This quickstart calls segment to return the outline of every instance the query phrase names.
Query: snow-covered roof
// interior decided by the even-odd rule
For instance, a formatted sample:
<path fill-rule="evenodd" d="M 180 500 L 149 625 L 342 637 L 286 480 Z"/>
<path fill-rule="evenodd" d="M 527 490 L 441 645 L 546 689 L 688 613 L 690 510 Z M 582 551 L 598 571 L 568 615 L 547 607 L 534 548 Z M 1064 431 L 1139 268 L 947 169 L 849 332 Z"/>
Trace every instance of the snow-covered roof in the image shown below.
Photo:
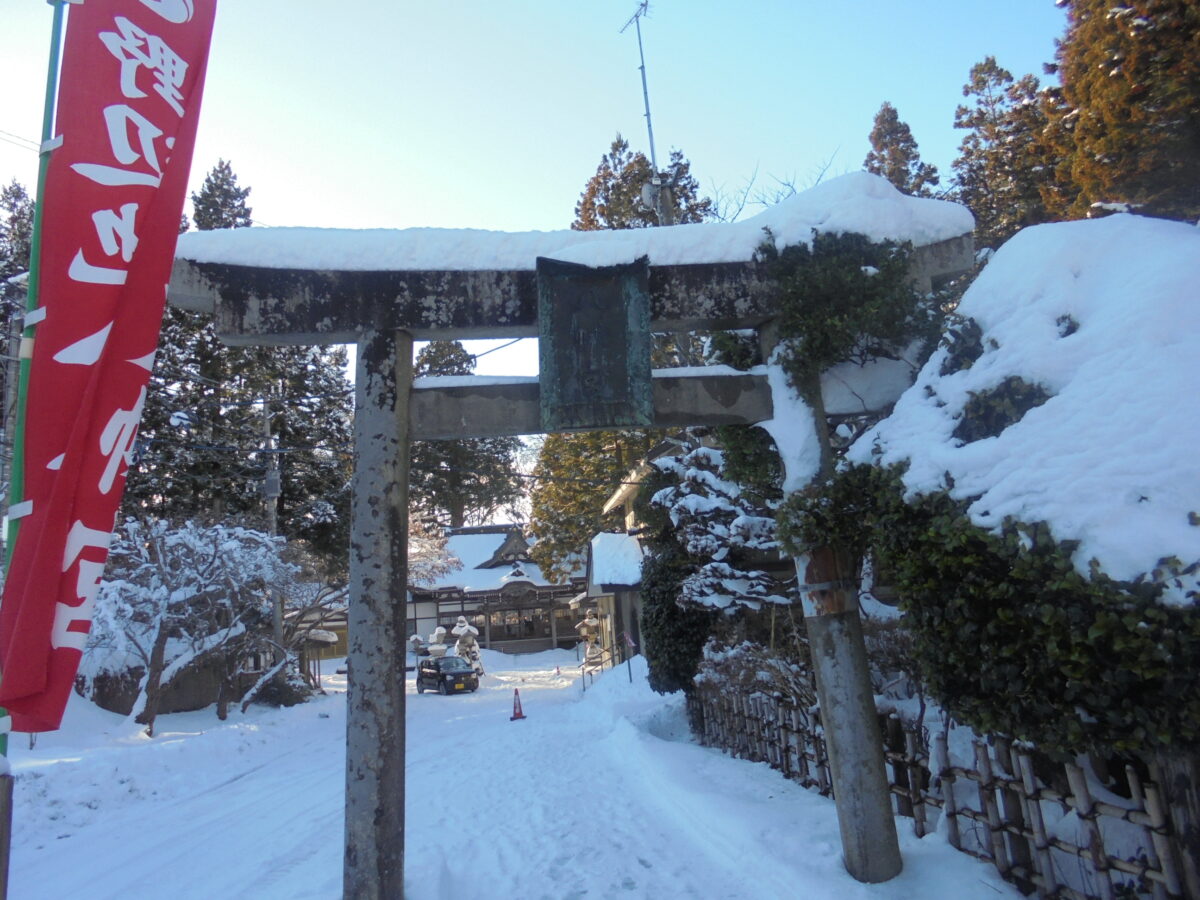
<path fill-rule="evenodd" d="M 532 562 L 519 562 L 519 574 L 515 574 L 511 563 L 491 568 L 478 568 L 491 560 L 506 539 L 507 532 L 481 533 L 453 534 L 447 538 L 447 550 L 462 562 L 462 568 L 439 577 L 434 583 L 420 586 L 422 590 L 451 588 L 457 587 L 467 591 L 497 590 L 512 582 L 527 582 L 536 587 L 544 587 L 552 584 Z"/>
<path fill-rule="evenodd" d="M 623 533 L 600 533 L 591 539 L 591 562 L 589 576 L 589 583 L 596 586 L 608 585 L 635 586 L 640 583 L 643 550 L 637 537 Z"/>
<path fill-rule="evenodd" d="M 1200 496 L 1200 277 L 1200 228 L 1177 222 L 1117 214 L 1104 219 L 1037 226 L 1021 232 L 1001 248 L 963 298 L 958 312 L 976 320 L 983 329 L 983 353 L 970 368 L 940 376 L 946 349 L 936 352 L 887 418 L 852 447 L 851 458 L 866 462 L 878 445 L 884 463 L 911 461 L 904 480 L 911 492 L 937 491 L 953 478 L 952 496 L 971 500 L 969 515 L 979 526 L 997 527 L 1005 517 L 1048 522 L 1056 538 L 1081 541 L 1074 563 L 1083 572 L 1094 557 L 1109 576 L 1126 580 L 1153 569 L 1161 557 L 1175 556 L 1186 565 L 1200 558 L 1200 527 L 1192 523 Z M 1052 397 L 996 436 L 966 443 L 951 436 L 970 394 L 989 390 L 1011 375 L 1042 385 Z M 1178 591 L 1166 599 L 1181 602 Z"/>
<path fill-rule="evenodd" d="M 970 212 L 956 203 L 906 196 L 881 177 L 860 171 L 826 181 L 741 222 L 697 224 L 659 228 L 607 231 L 498 232 L 473 229 L 383 229 L 257 228 L 191 232 L 180 235 L 175 256 L 183 259 L 258 267 L 356 271 L 451 270 L 532 270 L 538 256 L 595 266 L 625 263 L 646 255 L 653 266 L 748 261 L 769 228 L 780 245 L 808 242 L 813 232 L 860 232 L 874 239 L 910 240 L 916 245 L 932 244 L 971 232 L 974 224 Z"/>

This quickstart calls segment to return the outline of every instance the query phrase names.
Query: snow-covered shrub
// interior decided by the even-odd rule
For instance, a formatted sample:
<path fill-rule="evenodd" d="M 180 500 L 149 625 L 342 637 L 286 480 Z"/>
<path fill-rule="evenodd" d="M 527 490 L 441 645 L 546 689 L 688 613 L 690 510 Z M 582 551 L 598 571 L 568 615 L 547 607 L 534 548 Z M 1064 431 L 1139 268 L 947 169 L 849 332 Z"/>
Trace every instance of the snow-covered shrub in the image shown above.
<path fill-rule="evenodd" d="M 756 643 L 746 641 L 730 645 L 716 638 L 706 643 L 695 679 L 697 684 L 712 684 L 722 688 L 730 688 L 745 696 L 760 692 L 785 699 L 803 710 L 808 710 L 816 705 L 817 701 L 811 670 L 806 662 L 789 659 L 777 651 Z"/>
<path fill-rule="evenodd" d="M 274 647 L 271 637 L 272 603 L 270 588 L 283 589 L 295 569 L 279 557 L 285 539 L 244 528 L 222 525 L 201 526 L 190 521 L 178 526 L 161 519 L 128 519 L 117 530 L 110 551 L 106 577 L 99 592 L 83 671 L 94 674 L 142 669 L 135 710 L 138 720 L 152 729 L 162 688 L 191 667 L 216 662 L 221 680 L 219 711 L 234 697 L 241 668 L 251 654 L 270 655 Z"/>
<path fill-rule="evenodd" d="M 680 587 L 690 567 L 689 562 L 676 545 L 668 541 L 652 547 L 643 560 L 641 593 L 642 611 L 640 623 L 643 644 L 642 651 L 647 661 L 649 687 L 660 693 L 690 690 L 700 657 L 701 650 L 712 629 L 715 613 L 707 608 L 684 607 L 679 604 Z"/>
<path fill-rule="evenodd" d="M 1036 743 L 1043 751 L 1067 757 L 1087 750 L 1105 754 L 1185 747 L 1200 741 L 1200 618 L 1195 609 L 1160 603 L 1166 585 L 1195 570 L 1166 560 L 1160 569 L 1135 582 L 1119 582 L 1098 571 L 1081 574 L 1071 562 L 1076 543 L 1055 540 L 1048 526 L 1007 520 L 998 531 L 972 524 L 964 503 L 944 490 L 906 498 L 900 469 L 859 465 L 846 468 L 816 492 L 791 497 L 785 507 L 784 541 L 796 549 L 827 539 L 824 535 L 856 535 L 857 545 L 870 547 L 898 591 L 920 676 L 932 696 L 958 719 L 981 733 L 997 733 Z"/>
<path fill-rule="evenodd" d="M 997 436 L 1010 426 L 1021 420 L 1028 411 L 1044 404 L 1051 396 L 1044 387 L 1038 384 L 1030 384 L 1020 377 L 1013 375 L 1005 378 L 998 384 L 977 392 L 969 392 L 969 397 L 964 405 L 961 417 L 951 436 L 966 443 Z"/>
<path fill-rule="evenodd" d="M 680 602 L 724 610 L 743 608 L 757 610 L 769 603 L 788 605 L 794 600 L 787 584 L 781 582 L 759 567 L 766 558 L 776 557 L 779 549 L 772 511 L 754 502 L 738 485 L 722 477 L 723 452 L 700 446 L 678 457 L 666 457 L 653 462 L 661 472 L 673 477 L 674 483 L 653 493 L 650 503 L 665 509 L 672 525 L 674 538 L 695 564 L 693 570 L 682 580 Z"/>
<path fill-rule="evenodd" d="M 1195 455 L 1200 417 L 1200 359 L 1193 349 L 1200 324 L 1194 286 L 1200 282 L 1200 230 L 1181 223 L 1124 216 L 1027 228 L 1003 246 L 963 297 L 950 331 L 891 413 L 847 451 L 848 465 L 784 506 L 785 538 L 793 552 L 838 541 L 858 552 L 873 547 L 899 593 L 919 665 L 932 696 L 973 728 L 1035 741 L 1046 750 L 1068 755 L 1086 749 L 1138 753 L 1194 747 L 1200 740 L 1200 515 L 1195 506 L 1200 487 Z"/>

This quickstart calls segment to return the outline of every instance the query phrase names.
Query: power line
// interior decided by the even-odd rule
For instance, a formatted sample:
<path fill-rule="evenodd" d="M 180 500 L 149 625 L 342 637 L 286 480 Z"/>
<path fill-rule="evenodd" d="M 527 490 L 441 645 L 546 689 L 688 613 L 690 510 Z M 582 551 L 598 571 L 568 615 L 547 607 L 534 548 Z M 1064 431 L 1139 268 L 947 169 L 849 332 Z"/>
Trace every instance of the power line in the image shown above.
<path fill-rule="evenodd" d="M 41 147 L 38 142 L 10 132 L 0 129 L 0 140 L 31 151 L 37 153 Z"/>
<path fill-rule="evenodd" d="M 150 438 L 144 440 L 143 447 L 149 448 L 157 444 L 181 449 L 251 455 L 284 454 L 302 452 L 324 451 L 345 456 L 353 456 L 351 445 L 299 445 L 267 449 L 261 448 L 249 448 L 225 444 L 209 444 L 179 441 L 162 438 Z M 596 486 L 616 486 L 621 485 L 640 486 L 646 482 L 605 479 L 595 479 L 542 475 L 532 473 L 512 472 L 508 476 L 521 479 L 554 482 L 585 484 Z M 425 469 L 414 467 L 415 471 L 434 471 L 473 474 L 476 470 L 457 467 L 439 467 L 435 469 Z"/>
<path fill-rule="evenodd" d="M 520 342 L 523 338 L 518 338 L 496 347 L 494 347 L 477 354 L 473 354 L 473 358 L 475 359 L 506 348 Z"/>
<path fill-rule="evenodd" d="M 353 393 L 353 387 L 349 387 L 332 393 L 301 396 L 288 396 L 274 395 L 264 396 L 247 400 L 226 400 L 214 399 L 187 403 L 188 409 L 201 408 L 229 408 L 253 406 L 264 402 L 275 403 L 296 403 L 311 400 L 345 398 Z M 203 379 L 214 384 L 220 383 L 209 379 Z"/>

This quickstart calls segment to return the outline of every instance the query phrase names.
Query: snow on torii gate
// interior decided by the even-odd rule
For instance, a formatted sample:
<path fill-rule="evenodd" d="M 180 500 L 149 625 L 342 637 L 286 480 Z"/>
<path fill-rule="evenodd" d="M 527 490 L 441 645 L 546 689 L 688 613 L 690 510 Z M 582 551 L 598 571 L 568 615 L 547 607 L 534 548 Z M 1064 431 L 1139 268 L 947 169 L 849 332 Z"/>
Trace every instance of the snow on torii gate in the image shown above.
<path fill-rule="evenodd" d="M 625 379 L 629 370 L 594 373 L 572 398 L 560 386 L 531 379 L 455 379 L 412 388 L 412 341 L 539 336 L 539 292 L 543 310 L 567 310 L 584 294 L 593 308 L 614 302 L 625 312 L 626 339 L 636 344 L 646 332 L 763 328 L 773 317 L 771 290 L 751 260 L 767 226 L 780 246 L 809 239 L 813 230 L 862 232 L 871 237 L 910 240 L 917 246 L 912 277 L 919 289 L 969 268 L 972 258 L 970 214 L 954 204 L 904 197 L 881 179 L 859 173 L 829 182 L 745 222 L 612 232 L 505 233 L 430 229 L 347 231 L 319 229 L 247 229 L 182 235 L 167 298 L 173 305 L 213 313 L 220 338 L 233 345 L 357 343 L 349 630 L 344 891 L 347 898 L 403 897 L 408 453 L 410 440 L 522 434 L 635 424 L 662 426 L 751 423 L 772 417 L 771 393 L 764 375 L 697 373 L 649 379 L 647 343 L 644 378 Z M 830 747 L 846 865 L 859 881 L 887 880 L 900 869 L 881 752 L 863 731 L 875 727 L 870 691 L 851 686 L 842 653 L 835 652 L 818 676 Z M 550 331 L 570 332 L 543 311 L 543 372 L 572 367 L 570 356 L 546 357 Z M 833 707 L 856 689 L 862 701 L 843 727 L 834 724 Z M 601 365 L 608 352 L 601 346 L 587 365 Z"/>

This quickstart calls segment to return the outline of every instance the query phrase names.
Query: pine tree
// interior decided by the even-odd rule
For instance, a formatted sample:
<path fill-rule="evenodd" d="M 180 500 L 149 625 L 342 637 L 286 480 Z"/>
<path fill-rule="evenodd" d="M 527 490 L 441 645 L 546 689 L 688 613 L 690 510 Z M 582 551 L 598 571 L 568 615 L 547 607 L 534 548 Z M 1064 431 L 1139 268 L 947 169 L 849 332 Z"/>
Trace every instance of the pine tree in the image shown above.
<path fill-rule="evenodd" d="M 33 222 L 34 204 L 24 187 L 14 179 L 11 183 L 0 189 L 0 282 L 29 269 Z"/>
<path fill-rule="evenodd" d="M 152 515 L 173 520 L 238 521 L 260 529 L 268 524 L 264 485 L 270 460 L 264 450 L 264 403 L 268 404 L 274 459 L 278 464 L 281 492 L 277 502 L 277 529 L 286 538 L 303 541 L 333 576 L 345 571 L 348 540 L 352 392 L 345 375 L 346 353 L 342 347 L 227 347 L 218 340 L 209 317 L 168 307 L 164 319 L 158 355 L 139 431 L 139 460 L 129 473 L 124 504 L 125 515 Z M 244 227 L 252 223 L 245 200 L 250 188 L 240 188 L 228 163 L 222 160 L 209 174 L 201 191 L 193 196 L 198 228 Z"/>
<path fill-rule="evenodd" d="M 347 378 L 347 353 L 343 346 L 270 347 L 255 377 L 242 386 L 242 394 L 264 396 L 269 402 L 273 443 L 283 452 L 277 453 L 281 492 L 277 502 L 278 532 L 293 540 L 301 540 L 326 563 L 327 570 L 340 573 L 348 561 L 353 439 L 352 388 Z M 262 424 L 262 407 L 256 403 L 248 409 L 251 429 Z M 254 503 L 261 506 L 261 499 L 256 493 Z"/>
<path fill-rule="evenodd" d="M 884 102 L 875 116 L 873 127 L 869 137 L 872 148 L 864 162 L 865 171 L 887 178 L 899 191 L 915 196 L 928 197 L 933 196 L 932 188 L 938 185 L 939 177 L 936 167 L 921 161 L 917 143 L 913 137 L 909 126 L 899 118 L 896 110 L 889 102 Z"/>
<path fill-rule="evenodd" d="M 211 230 L 252 226 L 252 209 L 245 204 L 251 188 L 240 188 L 230 163 L 224 159 L 220 159 L 208 174 L 200 191 L 192 194 L 194 223 L 199 230 Z"/>
<path fill-rule="evenodd" d="M 446 519 L 451 526 L 459 527 L 465 524 L 484 524 L 501 511 L 512 508 L 525 493 L 516 473 L 516 458 L 522 447 L 520 439 L 509 437 L 414 442 L 411 451 L 410 484 L 410 503 L 428 515 Z M 414 367 L 414 376 L 472 375 L 475 369 L 475 358 L 457 341 L 430 342 L 419 351 Z"/>
<path fill-rule="evenodd" d="M 543 572 L 565 578 L 581 567 L 591 538 L 597 533 L 622 529 L 618 510 L 604 515 L 602 508 L 629 470 L 649 449 L 651 440 L 646 432 L 635 431 L 623 432 L 592 431 L 547 435 L 533 471 L 534 485 L 531 495 L 531 529 L 537 539 L 531 550 L 531 557 Z"/>
<path fill-rule="evenodd" d="M 21 325 L 19 317 L 25 312 L 26 296 L 21 288 L 7 283 L 9 278 L 29 270 L 34 204 L 23 187 L 15 180 L 0 189 L 0 343 L 9 359 L 0 366 L 0 397 L 9 398 L 10 384 L 16 380 L 19 366 L 15 357 Z M 0 486 L 0 492 L 7 494 L 8 484 L 5 480 Z M 6 420 L 2 422 L 6 431 L 11 422 Z M 1 467 L 6 477 L 8 467 Z M 6 442 L 12 436 L 5 434 Z"/>
<path fill-rule="evenodd" d="M 643 153 L 630 151 L 628 142 L 618 134 L 592 177 L 588 182 L 575 209 L 575 220 L 570 227 L 575 230 L 596 230 L 652 227 L 659 224 L 654 211 L 642 205 L 642 188 L 652 180 L 653 167 Z M 699 197 L 699 184 L 690 173 L 690 164 L 679 150 L 671 150 L 669 168 L 659 174 L 660 180 L 671 188 L 675 224 L 699 223 L 712 216 L 712 200 Z"/>
<path fill-rule="evenodd" d="M 955 112 L 954 127 L 967 130 L 953 165 L 955 171 L 954 198 L 970 208 L 976 219 L 976 246 L 996 248 L 1021 228 L 1049 219 L 1042 193 L 1050 189 L 1054 167 L 1053 150 L 1045 140 L 1046 118 L 1039 81 L 1030 74 L 1014 82 L 1013 76 L 990 56 L 972 67 L 963 95 L 973 101 L 971 106 L 960 105 Z"/>
<path fill-rule="evenodd" d="M 1147 214 L 1186 219 L 1200 218 L 1200 6 L 1192 0 L 1060 0 L 1068 15 L 1067 31 L 1057 50 L 1055 68 L 1062 83 L 1059 130 L 1064 158 L 1062 173 L 1079 191 L 1068 211 L 1070 215 L 1087 215 L 1095 204 L 1126 203 Z"/>

